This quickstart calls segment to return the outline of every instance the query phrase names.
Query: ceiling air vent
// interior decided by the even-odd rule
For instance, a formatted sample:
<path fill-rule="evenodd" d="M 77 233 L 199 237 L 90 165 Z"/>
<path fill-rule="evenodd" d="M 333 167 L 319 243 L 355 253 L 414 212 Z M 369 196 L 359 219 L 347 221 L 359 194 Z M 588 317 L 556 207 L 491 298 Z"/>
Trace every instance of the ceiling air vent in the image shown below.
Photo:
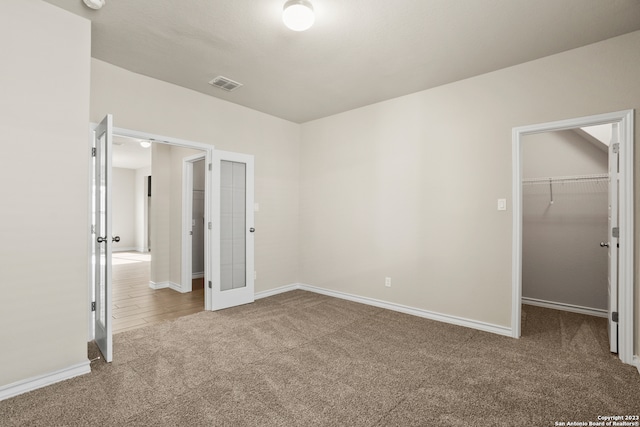
<path fill-rule="evenodd" d="M 218 76 L 209 82 L 211 85 L 227 91 L 232 91 L 243 85 L 240 83 L 232 80 L 222 76 Z"/>

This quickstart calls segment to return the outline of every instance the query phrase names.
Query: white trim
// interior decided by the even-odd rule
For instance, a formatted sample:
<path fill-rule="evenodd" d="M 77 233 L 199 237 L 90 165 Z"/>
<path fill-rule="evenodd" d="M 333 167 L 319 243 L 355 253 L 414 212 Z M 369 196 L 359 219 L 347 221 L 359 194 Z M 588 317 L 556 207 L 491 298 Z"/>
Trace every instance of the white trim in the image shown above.
<path fill-rule="evenodd" d="M 505 336 L 512 336 L 511 328 L 480 321 L 444 314 L 399 304 L 351 294 L 327 289 L 301 283 L 296 283 L 265 291 L 260 292 L 255 295 L 255 299 L 263 298 L 294 290 L 304 290 L 332 297 L 351 301 L 411 315 L 441 322 L 474 329 Z"/>
<path fill-rule="evenodd" d="M 191 286 L 187 287 L 189 288 L 184 288 L 179 284 L 169 281 L 168 283 L 168 287 L 173 290 L 182 293 L 186 293 L 191 292 Z M 191 281 L 189 281 L 189 285 L 191 285 Z"/>
<path fill-rule="evenodd" d="M 587 307 L 564 303 L 525 297 L 522 297 L 522 303 L 529 305 L 547 308 L 564 311 L 582 314 L 598 317 L 607 318 L 608 316 L 608 311 L 603 309 L 599 309 Z"/>
<path fill-rule="evenodd" d="M 182 218 L 182 234 L 181 273 L 181 279 L 184 290 L 179 292 L 192 292 L 192 271 L 192 235 L 188 234 L 192 231 L 193 191 L 193 163 L 204 159 L 206 163 L 206 153 L 199 153 L 194 155 L 182 158 L 182 208 L 181 212 Z M 205 194 L 208 186 L 205 172 Z M 202 232 L 207 235 L 206 228 Z M 204 272 L 202 272 L 200 277 L 204 277 Z"/>
<path fill-rule="evenodd" d="M 512 128 L 512 199 L 513 206 L 512 227 L 512 316 L 511 321 L 512 337 L 519 338 L 521 334 L 522 270 L 522 198 L 521 183 L 522 179 L 521 150 L 521 138 L 526 135 L 616 122 L 620 124 L 620 174 L 619 224 L 620 232 L 618 306 L 619 319 L 618 354 L 623 363 L 633 364 L 633 321 L 634 311 L 633 284 L 634 218 L 633 177 L 634 109 L 547 123 Z"/>
<path fill-rule="evenodd" d="M 155 290 L 167 288 L 169 287 L 169 282 L 165 281 L 163 282 L 159 282 L 149 281 L 149 286 L 150 288 Z"/>
<path fill-rule="evenodd" d="M 89 360 L 55 371 L 45 374 L 22 380 L 9 384 L 0 387 L 0 401 L 25 393 L 63 381 L 78 376 L 86 374 L 91 372 L 90 365 Z"/>
<path fill-rule="evenodd" d="M 466 327 L 505 336 L 512 336 L 511 328 L 480 321 L 440 313 L 375 299 L 317 287 L 305 284 L 300 284 L 300 289 L 342 299 L 386 309 L 416 316 L 445 323 Z"/>
<path fill-rule="evenodd" d="M 176 291 L 182 293 L 186 293 L 191 291 L 189 290 L 184 290 L 181 286 L 181 285 L 174 282 L 169 281 L 157 282 L 149 281 L 149 287 L 152 289 L 157 290 L 162 289 L 169 288 Z"/>
<path fill-rule="evenodd" d="M 272 289 L 264 291 L 256 292 L 254 298 L 256 300 L 269 297 L 283 293 L 295 290 L 301 289 L 301 284 L 296 283 L 287 285 Z"/>
<path fill-rule="evenodd" d="M 192 277 L 191 275 L 192 280 L 195 279 L 204 278 L 204 272 L 195 272 L 197 273 L 192 273 Z"/>

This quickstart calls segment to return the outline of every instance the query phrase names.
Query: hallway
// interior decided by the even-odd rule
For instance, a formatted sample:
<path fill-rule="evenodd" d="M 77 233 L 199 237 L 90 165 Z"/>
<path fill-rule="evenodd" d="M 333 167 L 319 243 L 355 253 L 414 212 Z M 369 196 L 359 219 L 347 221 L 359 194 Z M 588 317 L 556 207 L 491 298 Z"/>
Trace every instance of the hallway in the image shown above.
<path fill-rule="evenodd" d="M 136 252 L 114 252 L 112 257 L 113 265 L 113 305 L 112 309 L 114 334 L 143 327 L 195 313 L 204 310 L 204 278 L 193 279 L 193 292 L 183 294 L 168 288 L 155 290 L 149 287 L 151 254 Z"/>

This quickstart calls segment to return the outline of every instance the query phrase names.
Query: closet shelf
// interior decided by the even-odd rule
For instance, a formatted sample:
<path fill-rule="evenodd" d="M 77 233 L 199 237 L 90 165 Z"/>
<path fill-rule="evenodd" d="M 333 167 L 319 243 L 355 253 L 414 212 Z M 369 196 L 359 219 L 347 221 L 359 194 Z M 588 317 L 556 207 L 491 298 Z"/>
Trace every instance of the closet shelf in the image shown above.
<path fill-rule="evenodd" d="M 595 181 L 609 181 L 609 175 L 605 173 L 605 174 L 580 175 L 572 176 L 543 177 L 539 178 L 533 178 L 523 179 L 521 183 L 524 185 L 547 184 L 552 183 L 568 183 L 572 182 Z"/>

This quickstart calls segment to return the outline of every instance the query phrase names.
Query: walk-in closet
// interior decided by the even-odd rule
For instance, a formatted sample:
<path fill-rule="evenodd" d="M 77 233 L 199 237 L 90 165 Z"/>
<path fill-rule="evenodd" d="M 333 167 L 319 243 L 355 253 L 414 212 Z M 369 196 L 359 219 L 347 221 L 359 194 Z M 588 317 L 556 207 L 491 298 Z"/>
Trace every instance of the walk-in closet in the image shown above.
<path fill-rule="evenodd" d="M 582 128 L 528 135 L 524 138 L 522 147 L 523 171 L 522 191 L 523 197 L 522 303 L 603 317 L 607 316 L 608 244 L 608 145 L 610 141 L 611 124 L 594 129 Z"/>

